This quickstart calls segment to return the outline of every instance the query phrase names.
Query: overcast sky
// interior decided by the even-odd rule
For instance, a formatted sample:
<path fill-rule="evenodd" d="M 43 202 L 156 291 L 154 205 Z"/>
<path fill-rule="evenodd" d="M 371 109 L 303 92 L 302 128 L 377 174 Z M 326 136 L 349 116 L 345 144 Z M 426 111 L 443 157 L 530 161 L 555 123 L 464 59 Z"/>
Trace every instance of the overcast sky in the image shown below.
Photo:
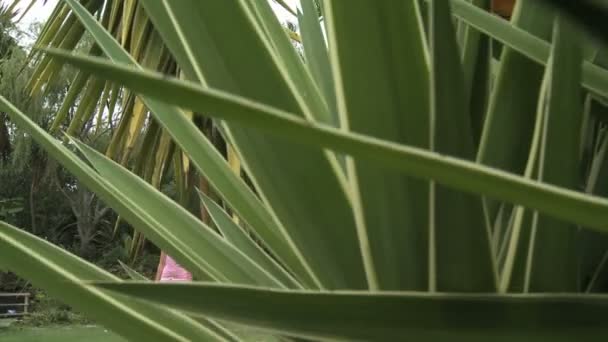
<path fill-rule="evenodd" d="M 44 6 L 42 0 L 38 0 L 32 9 L 29 11 L 20 24 L 23 29 L 27 28 L 29 24 L 33 22 L 46 20 L 51 13 L 58 1 L 59 0 L 48 0 Z M 297 22 L 296 18 L 273 1 L 269 0 L 271 4 L 281 21 L 289 20 L 293 22 Z M 299 5 L 299 0 L 287 0 L 285 1 L 294 11 Z M 22 1 L 20 7 L 25 8 L 29 3 L 29 1 Z M 0 0 L 3 3 L 11 2 L 13 0 Z"/>

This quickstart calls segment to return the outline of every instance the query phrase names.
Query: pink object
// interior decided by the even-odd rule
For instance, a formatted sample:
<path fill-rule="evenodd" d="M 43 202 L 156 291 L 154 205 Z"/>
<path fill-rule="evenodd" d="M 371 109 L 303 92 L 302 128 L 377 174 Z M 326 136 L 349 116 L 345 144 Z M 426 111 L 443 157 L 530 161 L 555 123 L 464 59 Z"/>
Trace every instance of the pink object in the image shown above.
<path fill-rule="evenodd" d="M 165 264 L 161 274 L 160 282 L 184 281 L 192 281 L 192 277 L 191 273 L 177 263 L 174 259 L 167 255 L 165 260 Z"/>

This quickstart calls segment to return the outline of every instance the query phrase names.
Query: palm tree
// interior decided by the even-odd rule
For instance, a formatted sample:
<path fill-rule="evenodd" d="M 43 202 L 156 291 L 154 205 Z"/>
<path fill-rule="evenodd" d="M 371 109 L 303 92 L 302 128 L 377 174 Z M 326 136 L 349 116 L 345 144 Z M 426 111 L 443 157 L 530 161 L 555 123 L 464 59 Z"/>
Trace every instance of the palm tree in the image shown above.
<path fill-rule="evenodd" d="M 9 7 L 0 5 L 0 63 L 10 54 L 12 49 L 16 46 L 16 42 L 9 34 L 9 29 L 12 24 L 12 19 L 14 16 Z M 8 157 L 12 149 L 8 129 L 6 122 L 8 118 L 4 113 L 0 112 L 0 161 L 6 160 Z M 1 73 L 0 77 L 2 77 Z"/>

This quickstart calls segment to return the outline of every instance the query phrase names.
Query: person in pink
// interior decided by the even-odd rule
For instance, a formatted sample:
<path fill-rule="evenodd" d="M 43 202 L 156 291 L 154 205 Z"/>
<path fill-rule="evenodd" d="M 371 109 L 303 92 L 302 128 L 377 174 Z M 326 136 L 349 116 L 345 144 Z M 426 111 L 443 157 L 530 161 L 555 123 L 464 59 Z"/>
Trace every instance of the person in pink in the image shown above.
<path fill-rule="evenodd" d="M 176 262 L 173 258 L 166 254 L 165 252 L 161 251 L 159 263 L 156 274 L 155 281 L 166 282 L 188 282 L 192 281 L 192 274 L 187 270 Z M 209 184 L 207 180 L 201 177 L 200 181 L 199 190 L 205 194 L 209 194 Z M 205 208 L 201 205 L 201 220 L 206 224 L 210 223 L 211 219 Z"/>
<path fill-rule="evenodd" d="M 172 258 L 164 252 L 161 252 L 159 263 L 156 276 L 156 281 L 165 282 L 187 282 L 192 281 L 192 274 L 180 265 Z"/>

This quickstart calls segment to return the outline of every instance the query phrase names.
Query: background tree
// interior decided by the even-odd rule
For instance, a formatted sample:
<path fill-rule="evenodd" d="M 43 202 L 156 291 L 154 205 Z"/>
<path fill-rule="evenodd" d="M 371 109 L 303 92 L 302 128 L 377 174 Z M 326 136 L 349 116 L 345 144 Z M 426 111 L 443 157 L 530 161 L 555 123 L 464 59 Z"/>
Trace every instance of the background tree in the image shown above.
<path fill-rule="evenodd" d="M 0 161 L 0 206 L 9 215 L 4 215 L 4 220 L 74 251 L 84 257 L 95 259 L 102 255 L 114 239 L 112 232 L 113 224 L 109 220 L 117 217 L 97 197 L 55 163 L 37 145 L 32 143 L 31 137 L 13 124 L 4 113 L 0 114 L 0 144 L 4 153 Z M 25 36 L 39 36 L 42 29 L 41 23 L 34 23 L 23 33 L 9 20 L 5 25 L 1 36 L 8 46 L 3 57 L 0 61 L 0 93 L 21 107 L 26 108 L 38 125 L 46 129 L 50 129 L 55 116 L 60 109 L 70 87 L 70 80 L 75 74 L 73 69 L 65 68 L 39 92 L 30 92 L 29 83 L 35 71 L 35 65 L 28 57 L 32 46 L 22 46 L 18 43 Z M 104 121 L 100 126 L 95 126 L 95 121 L 89 121 L 74 135 L 93 146 L 103 149 L 108 145 L 111 131 L 108 122 Z M 82 99 L 78 98 L 67 110 L 67 121 L 73 120 Z M 75 49 L 89 49 L 92 44 L 90 39 L 86 35 Z M 65 130 L 67 126 L 63 124 L 58 128 Z"/>

